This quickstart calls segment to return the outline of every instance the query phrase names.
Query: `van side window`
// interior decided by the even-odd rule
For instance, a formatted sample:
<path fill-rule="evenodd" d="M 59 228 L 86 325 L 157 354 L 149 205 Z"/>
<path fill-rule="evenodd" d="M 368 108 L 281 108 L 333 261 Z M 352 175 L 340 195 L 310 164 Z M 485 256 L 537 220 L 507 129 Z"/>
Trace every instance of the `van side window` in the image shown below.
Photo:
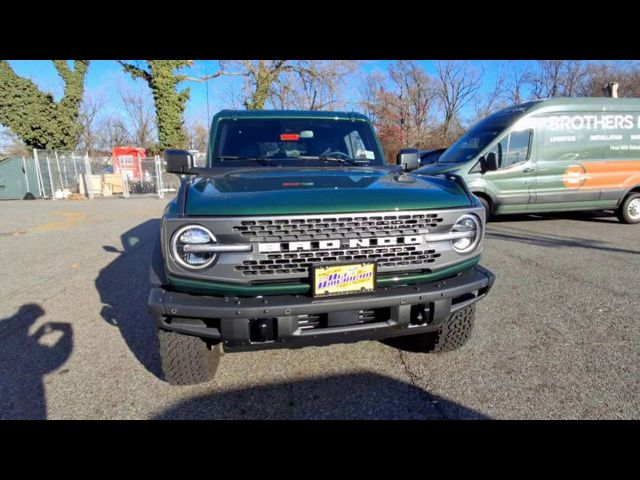
<path fill-rule="evenodd" d="M 532 130 L 524 130 L 526 131 L 512 132 L 509 137 L 506 155 L 503 156 L 500 168 L 506 168 L 525 161 L 529 158 L 530 141 L 532 133 Z"/>
<path fill-rule="evenodd" d="M 492 150 L 497 155 L 498 161 L 499 169 L 504 169 L 523 162 L 529 158 L 532 130 L 525 130 L 523 131 L 513 132 L 502 138 Z"/>

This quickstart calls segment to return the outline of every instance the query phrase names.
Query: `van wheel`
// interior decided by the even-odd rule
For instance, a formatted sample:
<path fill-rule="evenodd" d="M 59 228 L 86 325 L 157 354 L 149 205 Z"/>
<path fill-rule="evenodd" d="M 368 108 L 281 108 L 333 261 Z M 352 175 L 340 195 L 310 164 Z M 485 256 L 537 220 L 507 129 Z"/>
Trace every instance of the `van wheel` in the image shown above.
<path fill-rule="evenodd" d="M 209 347 L 206 342 L 197 337 L 180 334 L 163 330 L 158 330 L 158 337 L 162 367 L 165 379 L 170 385 L 190 385 L 207 382 L 213 378 L 218 366 L 220 355 L 220 349 L 218 344 Z"/>
<path fill-rule="evenodd" d="M 462 347 L 470 338 L 474 323 L 475 317 L 475 305 L 470 305 L 452 314 L 441 326 L 438 331 L 386 339 L 385 343 L 398 349 L 412 352 L 431 353 L 438 353 L 452 351 Z"/>
<path fill-rule="evenodd" d="M 491 203 L 488 200 L 483 197 L 478 196 L 477 198 L 479 199 L 481 203 L 485 210 L 486 216 L 486 221 L 490 220 L 492 209 Z"/>
<path fill-rule="evenodd" d="M 640 223 L 640 193 L 634 192 L 627 196 L 617 210 L 617 216 L 621 223 L 632 224 Z"/>

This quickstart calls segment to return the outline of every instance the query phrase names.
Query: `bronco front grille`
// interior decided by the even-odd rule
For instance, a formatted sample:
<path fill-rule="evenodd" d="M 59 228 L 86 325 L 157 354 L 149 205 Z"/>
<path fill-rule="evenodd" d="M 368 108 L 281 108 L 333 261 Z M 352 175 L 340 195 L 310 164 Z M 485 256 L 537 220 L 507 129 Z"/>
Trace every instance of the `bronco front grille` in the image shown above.
<path fill-rule="evenodd" d="M 170 273 L 204 280 L 242 284 L 262 284 L 292 282 L 309 282 L 312 266 L 345 263 L 376 262 L 380 276 L 419 272 L 430 272 L 453 265 L 467 258 L 454 251 L 450 241 L 437 239 L 438 235 L 448 233 L 461 215 L 471 213 L 482 216 L 484 211 L 478 207 L 457 209 L 386 211 L 347 213 L 291 214 L 240 216 L 190 217 L 188 221 L 208 228 L 215 235 L 219 245 L 250 246 L 245 251 L 221 252 L 213 266 L 200 271 L 186 271 L 174 262 L 168 261 Z M 186 221 L 182 218 L 166 221 L 163 233 L 166 246 L 170 243 L 172 236 Z"/>
<path fill-rule="evenodd" d="M 273 275 L 294 273 L 301 274 L 308 274 L 310 267 L 315 264 L 343 262 L 348 261 L 358 262 L 365 261 L 376 261 L 379 269 L 384 270 L 392 270 L 398 267 L 415 266 L 416 269 L 424 269 L 442 255 L 434 250 L 423 250 L 418 246 L 397 246 L 391 247 L 332 250 L 328 251 L 296 252 L 274 253 L 266 254 L 264 260 L 247 260 L 236 266 L 235 270 L 247 276 Z"/>
<path fill-rule="evenodd" d="M 358 215 L 287 219 L 266 219 L 244 220 L 233 226 L 233 231 L 241 235 L 243 239 L 251 242 L 290 241 L 296 241 L 369 237 L 378 237 L 426 233 L 428 229 L 436 227 L 443 221 L 442 217 L 435 213 L 421 213 L 419 214 L 382 215 Z"/>

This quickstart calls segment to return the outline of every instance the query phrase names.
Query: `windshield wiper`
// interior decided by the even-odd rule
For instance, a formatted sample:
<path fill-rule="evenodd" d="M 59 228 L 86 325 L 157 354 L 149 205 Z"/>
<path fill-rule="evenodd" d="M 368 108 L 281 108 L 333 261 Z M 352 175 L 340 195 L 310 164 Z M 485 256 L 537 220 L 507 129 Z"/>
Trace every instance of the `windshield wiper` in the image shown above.
<path fill-rule="evenodd" d="M 328 162 L 338 162 L 344 164 L 353 166 L 358 165 L 357 160 L 338 157 L 328 156 L 301 156 L 297 157 L 294 157 L 303 160 L 318 160 Z"/>
<path fill-rule="evenodd" d="M 275 165 L 266 159 L 266 158 L 259 156 L 252 157 L 248 156 L 235 156 L 224 155 L 215 157 L 219 160 L 246 160 L 255 161 L 263 165 L 273 166 Z"/>

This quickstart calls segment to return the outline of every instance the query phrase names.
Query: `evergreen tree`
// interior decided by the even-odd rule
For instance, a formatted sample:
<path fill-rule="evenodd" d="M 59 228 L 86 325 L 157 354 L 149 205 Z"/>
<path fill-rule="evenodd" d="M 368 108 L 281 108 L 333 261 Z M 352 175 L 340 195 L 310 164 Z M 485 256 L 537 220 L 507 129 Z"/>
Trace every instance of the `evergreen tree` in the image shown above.
<path fill-rule="evenodd" d="M 159 147 L 162 151 L 169 148 L 184 148 L 186 144 L 183 114 L 186 103 L 190 96 L 190 91 L 188 87 L 179 92 L 177 88 L 179 83 L 187 78 L 183 75 L 175 73 L 177 69 L 192 65 L 192 60 L 146 60 L 147 68 L 139 64 L 135 65 L 120 61 L 124 69 L 135 78 L 140 78 L 146 81 L 153 95 L 156 113 Z"/>
<path fill-rule="evenodd" d="M 32 81 L 17 75 L 6 60 L 0 60 L 0 124 L 6 126 L 30 148 L 72 150 L 76 147 L 80 132 L 80 126 L 78 120 L 84 87 L 84 81 L 89 64 L 88 60 L 76 60 L 72 70 L 66 60 L 53 60 L 54 66 L 65 84 L 63 98 L 57 103 L 51 94 L 40 90 Z"/>

